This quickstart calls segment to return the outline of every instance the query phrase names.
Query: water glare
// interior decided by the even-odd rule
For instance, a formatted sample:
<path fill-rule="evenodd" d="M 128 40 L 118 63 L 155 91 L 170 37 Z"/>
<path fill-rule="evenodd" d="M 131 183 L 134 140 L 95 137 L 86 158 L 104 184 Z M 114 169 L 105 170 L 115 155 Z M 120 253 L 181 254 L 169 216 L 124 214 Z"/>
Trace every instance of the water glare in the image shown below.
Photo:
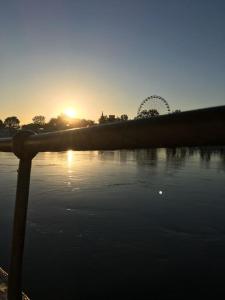
<path fill-rule="evenodd" d="M 191 149 L 154 149 L 130 151 L 70 151 L 59 153 L 39 153 L 33 162 L 24 266 L 24 281 L 33 299 L 57 299 L 62 295 L 61 299 L 91 299 L 93 295 L 100 299 L 108 299 L 108 294 L 112 292 L 111 299 L 118 299 L 117 295 L 125 295 L 124 299 L 188 299 L 182 296 L 187 289 L 194 295 L 196 288 L 209 291 L 224 290 L 223 276 L 225 268 L 224 252 L 225 253 L 224 221 L 225 209 L 225 150 L 221 148 Z M 1 174 L 0 187 L 0 241 L 4 241 L 4 247 L 0 247 L 0 259 L 2 267 L 7 266 L 9 258 L 10 230 L 15 192 L 18 161 L 12 154 L 0 153 Z M 140 295 L 140 291 L 145 291 L 147 295 Z M 63 274 L 58 285 L 59 274 Z M 42 284 L 36 284 L 42 277 Z M 187 281 L 192 284 L 187 287 Z"/>
<path fill-rule="evenodd" d="M 71 150 L 69 150 L 65 153 L 67 154 L 67 159 L 68 169 L 70 169 L 73 163 L 74 159 L 74 154 L 75 152 Z"/>

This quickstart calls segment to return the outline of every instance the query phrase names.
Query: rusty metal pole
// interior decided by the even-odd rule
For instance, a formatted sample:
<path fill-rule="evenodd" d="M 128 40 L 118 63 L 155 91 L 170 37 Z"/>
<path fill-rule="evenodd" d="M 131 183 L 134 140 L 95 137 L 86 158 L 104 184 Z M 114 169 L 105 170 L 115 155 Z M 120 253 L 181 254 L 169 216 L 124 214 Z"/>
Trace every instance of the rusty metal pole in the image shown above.
<path fill-rule="evenodd" d="M 22 300 L 22 276 L 23 258 L 26 226 L 27 212 L 29 193 L 30 177 L 32 160 L 36 153 L 32 153 L 24 146 L 27 138 L 35 133 L 28 131 L 20 131 L 13 137 L 13 151 L 16 156 L 20 159 L 19 163 L 17 183 L 16 199 L 15 204 L 13 227 L 13 231 L 11 251 L 11 257 L 9 273 L 8 286 L 8 300 Z"/>

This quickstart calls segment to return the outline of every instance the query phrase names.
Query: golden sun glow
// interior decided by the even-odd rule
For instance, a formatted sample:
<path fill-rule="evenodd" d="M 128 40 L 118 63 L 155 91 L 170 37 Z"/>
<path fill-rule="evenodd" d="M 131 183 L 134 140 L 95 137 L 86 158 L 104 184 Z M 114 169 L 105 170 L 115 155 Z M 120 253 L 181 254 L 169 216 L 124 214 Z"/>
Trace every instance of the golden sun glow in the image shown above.
<path fill-rule="evenodd" d="M 70 118 L 75 118 L 76 114 L 76 112 L 73 108 L 69 107 L 65 109 L 64 112 L 65 116 L 69 117 Z"/>

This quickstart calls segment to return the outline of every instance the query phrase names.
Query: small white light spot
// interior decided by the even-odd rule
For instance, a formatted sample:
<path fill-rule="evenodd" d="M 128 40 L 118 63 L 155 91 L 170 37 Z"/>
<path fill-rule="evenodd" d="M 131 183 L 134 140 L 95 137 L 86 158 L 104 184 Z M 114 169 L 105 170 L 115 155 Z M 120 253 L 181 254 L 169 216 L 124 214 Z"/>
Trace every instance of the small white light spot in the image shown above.
<path fill-rule="evenodd" d="M 163 193 L 164 192 L 160 190 L 158 193 L 160 194 L 158 195 L 162 195 Z"/>

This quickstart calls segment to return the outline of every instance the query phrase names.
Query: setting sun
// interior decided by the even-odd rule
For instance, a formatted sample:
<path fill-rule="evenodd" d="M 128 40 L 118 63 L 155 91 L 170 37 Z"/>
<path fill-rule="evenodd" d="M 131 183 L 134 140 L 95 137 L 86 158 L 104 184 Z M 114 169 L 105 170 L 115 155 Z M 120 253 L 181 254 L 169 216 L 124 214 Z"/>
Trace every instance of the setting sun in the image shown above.
<path fill-rule="evenodd" d="M 76 114 L 76 111 L 72 108 L 67 108 L 64 110 L 64 114 L 68 117 L 71 118 L 75 118 Z"/>

